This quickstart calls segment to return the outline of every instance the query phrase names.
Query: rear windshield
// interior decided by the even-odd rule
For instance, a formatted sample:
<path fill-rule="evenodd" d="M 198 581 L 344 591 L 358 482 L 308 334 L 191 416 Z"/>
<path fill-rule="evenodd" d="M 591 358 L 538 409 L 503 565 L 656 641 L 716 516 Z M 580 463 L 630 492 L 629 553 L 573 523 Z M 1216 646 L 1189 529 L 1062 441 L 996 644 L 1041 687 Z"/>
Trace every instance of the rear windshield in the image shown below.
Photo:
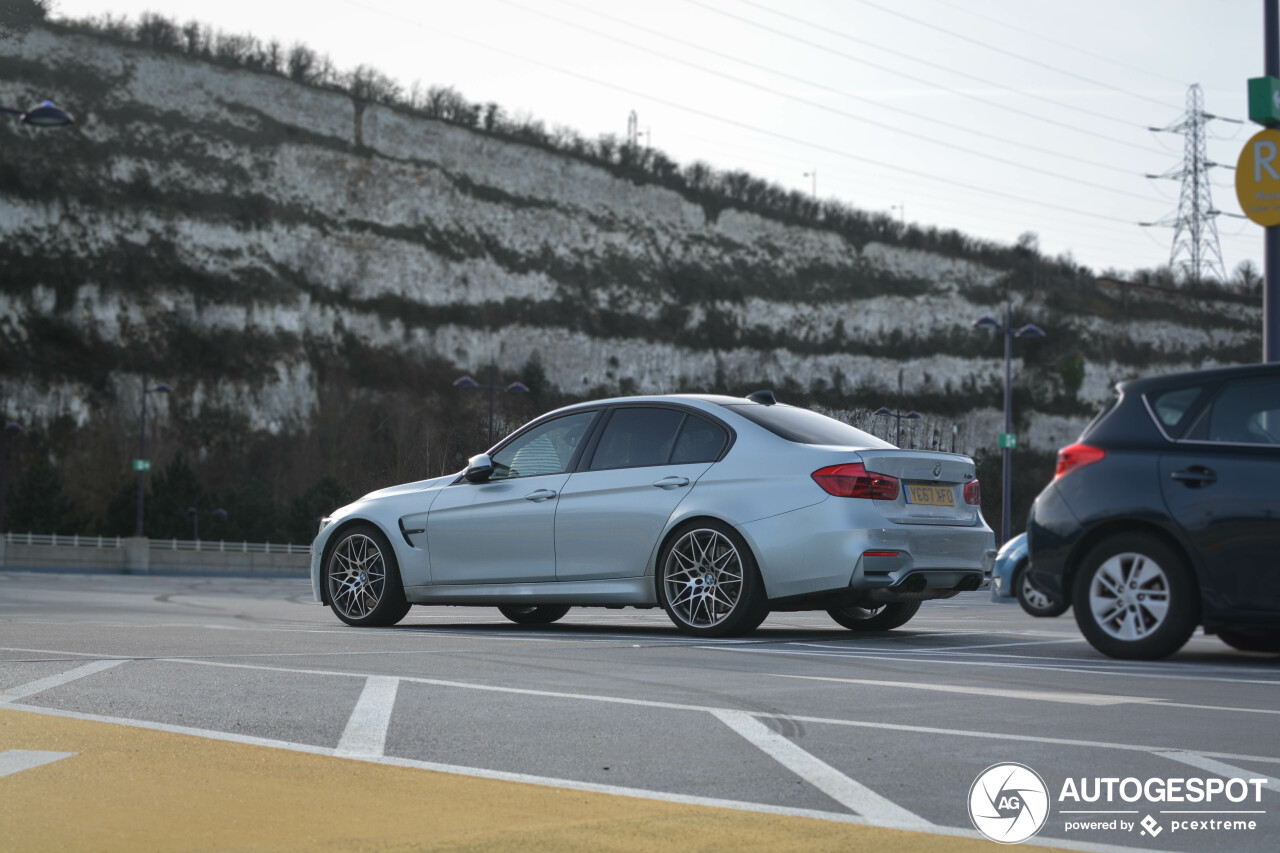
<path fill-rule="evenodd" d="M 864 448 L 890 448 L 895 446 L 850 425 L 814 411 L 778 404 L 768 406 L 755 403 L 721 404 L 721 405 L 786 440 L 802 444 L 846 446 Z"/>

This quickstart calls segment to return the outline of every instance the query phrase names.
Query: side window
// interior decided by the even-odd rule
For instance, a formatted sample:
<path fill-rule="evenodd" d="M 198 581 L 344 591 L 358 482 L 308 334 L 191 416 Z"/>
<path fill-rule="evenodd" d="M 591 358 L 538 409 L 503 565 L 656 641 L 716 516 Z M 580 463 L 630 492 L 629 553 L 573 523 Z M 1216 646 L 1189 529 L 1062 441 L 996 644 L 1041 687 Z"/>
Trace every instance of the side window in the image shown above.
<path fill-rule="evenodd" d="M 1150 395 L 1147 398 L 1152 410 L 1168 434 L 1175 439 L 1179 437 L 1190 413 L 1191 408 L 1203 391 L 1200 386 L 1161 391 Z"/>
<path fill-rule="evenodd" d="M 529 430 L 493 455 L 494 471 L 491 480 L 561 473 L 566 470 L 578 443 L 597 413 L 593 411 L 564 416 Z"/>
<path fill-rule="evenodd" d="M 1207 429 L 1203 439 L 1213 442 L 1280 445 L 1280 377 L 1260 377 L 1235 381 L 1228 384 L 1213 402 L 1207 415 Z"/>
<path fill-rule="evenodd" d="M 590 465 L 590 470 L 598 470 L 667 464 L 678 431 L 685 417 L 685 413 L 669 409 L 649 407 L 619 409 L 614 412 L 605 428 Z"/>
<path fill-rule="evenodd" d="M 677 439 L 671 460 L 671 464 L 682 464 L 714 461 L 718 457 L 724 446 L 728 436 L 723 428 L 699 417 L 691 415 L 686 419 Z"/>

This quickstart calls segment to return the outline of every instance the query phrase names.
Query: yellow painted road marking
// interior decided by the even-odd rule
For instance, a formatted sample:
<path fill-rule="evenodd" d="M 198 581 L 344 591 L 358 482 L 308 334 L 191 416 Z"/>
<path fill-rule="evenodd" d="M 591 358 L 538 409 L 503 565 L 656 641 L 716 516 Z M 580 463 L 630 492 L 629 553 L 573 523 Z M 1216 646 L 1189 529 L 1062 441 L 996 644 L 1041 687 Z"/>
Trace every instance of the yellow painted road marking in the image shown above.
<path fill-rule="evenodd" d="M 329 851 L 527 850 L 536 851 L 766 850 L 776 853 L 907 851 L 990 851 L 1002 848 L 981 840 L 547 787 L 406 768 L 18 710 L 0 709 L 0 752 L 15 749 L 75 752 L 75 756 L 0 779 L 4 849 L 15 851 Z"/>

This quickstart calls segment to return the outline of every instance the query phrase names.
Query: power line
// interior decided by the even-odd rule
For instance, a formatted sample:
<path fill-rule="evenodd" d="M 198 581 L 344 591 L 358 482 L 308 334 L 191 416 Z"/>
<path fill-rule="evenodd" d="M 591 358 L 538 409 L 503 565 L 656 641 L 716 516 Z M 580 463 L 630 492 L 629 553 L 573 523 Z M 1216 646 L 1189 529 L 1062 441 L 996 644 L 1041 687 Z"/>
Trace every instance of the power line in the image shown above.
<path fill-rule="evenodd" d="M 959 152 L 1045 177 L 1067 181 L 1078 186 L 1085 186 L 1105 192 L 1129 197 L 1150 202 L 1150 197 L 1112 186 L 1085 180 L 1075 175 L 1069 175 L 994 155 L 984 151 L 959 145 L 950 140 L 944 140 L 921 134 L 763 85 L 653 49 L 552 14 L 526 7 L 511 0 L 493 0 L 499 3 L 628 47 L 762 92 L 886 130 L 908 136 L 917 141 Z M 811 84 L 838 94 L 845 93 L 817 84 Z M 804 83 L 808 81 L 777 72 L 781 75 Z M 849 95 L 859 100 L 866 100 Z"/>
<path fill-rule="evenodd" d="M 863 59 L 706 4 L 698 0 L 684 0 L 688 3 L 813 48 L 891 73 L 908 80 L 1013 113 L 1024 119 L 1030 118 L 1047 124 L 1151 153 L 1154 149 L 1068 123 L 1041 116 L 960 90 L 953 88 Z M 994 81 L 881 46 L 873 42 L 779 11 L 749 0 L 739 0 L 739 2 L 770 14 L 868 48 L 903 58 L 914 64 L 935 68 L 1023 98 L 1030 97 L 1026 93 Z M 1133 129 L 1135 125 L 1131 120 L 1119 118 L 1045 96 L 1036 96 L 1038 101 L 1095 117 Z"/>
<path fill-rule="evenodd" d="M 977 17 L 1022 34 L 1029 35 L 1059 47 L 1079 53 L 1092 59 L 1104 61 L 1121 68 L 1147 75 L 1182 87 L 1186 85 L 1185 81 L 1179 80 L 1143 67 L 1126 63 L 1101 53 L 1090 51 L 1075 45 L 1055 39 L 1030 29 L 1017 26 L 994 16 L 983 13 L 947 0 L 934 0 L 934 2 L 942 4 L 962 13 Z"/>
<path fill-rule="evenodd" d="M 992 51 L 1099 87 L 1120 93 L 1167 108 L 1169 103 L 1079 74 L 1021 54 L 966 36 L 868 0 L 856 0 L 860 3 L 942 33 L 951 37 L 977 45 Z"/>
<path fill-rule="evenodd" d="M 887 162 L 850 153 L 846 151 L 759 127 L 734 119 L 718 115 L 600 79 L 593 76 L 559 67 L 550 63 L 504 49 L 434 25 L 429 27 L 420 21 L 400 15 L 354 0 L 342 0 L 342 2 L 391 18 L 403 21 L 435 34 L 445 34 L 451 39 L 604 88 L 642 99 L 728 126 L 748 131 L 841 158 L 923 178 L 933 182 L 958 187 L 983 194 L 1090 219 L 1127 224 L 1132 224 L 1131 220 L 1029 198 L 949 178 L 941 177 Z"/>
<path fill-rule="evenodd" d="M 861 96 L 767 66 L 737 57 L 688 40 L 676 37 L 666 32 L 634 23 L 569 0 L 560 0 L 562 4 L 630 28 L 724 59 L 811 87 L 926 122 L 932 128 L 944 127 L 1016 147 L 1021 150 L 1032 151 L 1127 175 L 1139 174 L 1122 167 L 1021 142 L 1015 142 L 1005 137 L 946 122 L 940 122 L 935 118 Z M 782 96 L 807 104 L 812 102 L 782 93 Z M 542 12 L 518 6 L 527 12 L 552 17 Z M 551 17 L 562 23 L 570 23 Z M 704 70 L 701 66 L 691 66 Z M 507 0 L 495 0 L 502 3 Z"/>

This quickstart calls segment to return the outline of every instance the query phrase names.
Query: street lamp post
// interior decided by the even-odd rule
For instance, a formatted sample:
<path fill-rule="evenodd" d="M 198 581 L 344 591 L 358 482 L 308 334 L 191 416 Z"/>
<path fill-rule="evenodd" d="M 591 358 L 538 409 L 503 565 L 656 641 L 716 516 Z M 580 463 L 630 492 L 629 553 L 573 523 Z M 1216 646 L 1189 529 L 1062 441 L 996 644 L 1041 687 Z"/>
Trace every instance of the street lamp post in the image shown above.
<path fill-rule="evenodd" d="M 199 520 L 201 512 L 198 506 L 193 506 L 188 508 L 187 512 L 193 519 L 193 538 L 195 542 L 200 542 L 199 525 Z M 226 518 L 228 514 L 226 510 L 222 508 L 217 508 L 208 513 L 216 518 Z"/>
<path fill-rule="evenodd" d="M 39 128 L 47 128 L 65 126 L 74 122 L 73 117 L 50 101 L 46 101 L 26 111 L 0 105 L 0 114 L 15 115 L 20 123 Z M 22 431 L 22 427 L 15 423 L 6 423 L 0 433 L 0 533 L 4 532 L 5 506 L 5 493 L 7 489 L 7 469 L 8 433 Z"/>
<path fill-rule="evenodd" d="M 1005 364 L 1004 387 L 1004 432 L 1006 436 L 1012 434 L 1011 370 L 1012 354 L 1011 347 L 1013 338 L 1045 338 L 1045 332 L 1033 324 L 1029 323 L 1018 329 L 1013 329 L 1011 317 L 1011 301 L 1006 301 L 1005 322 L 1002 324 L 987 313 L 973 323 L 973 328 L 992 328 L 1000 332 L 1004 337 L 1004 356 Z M 1002 446 L 1002 498 L 1001 521 L 1001 544 L 1009 540 L 1011 528 L 1011 482 L 1012 478 L 1011 451 L 1007 438 L 1001 442 Z"/>
<path fill-rule="evenodd" d="M 135 537 L 139 538 L 143 537 L 145 476 L 150 464 L 145 457 L 146 405 L 148 395 L 154 393 L 171 393 L 171 387 L 164 383 L 160 383 L 153 388 L 148 388 L 146 373 L 142 378 L 142 397 L 140 429 L 139 455 L 134 465 L 138 473 L 137 506 Z"/>
<path fill-rule="evenodd" d="M 494 432 L 494 416 L 495 392 L 501 390 L 505 393 L 529 393 L 529 388 L 519 381 L 514 382 L 500 389 L 495 383 L 496 365 L 491 361 L 489 367 L 489 381 L 488 385 L 482 385 L 469 375 L 464 375 L 452 383 L 455 387 L 471 389 L 487 390 L 489 394 L 488 433 L 489 446 L 493 446 Z"/>
<path fill-rule="evenodd" d="M 5 512 L 6 508 L 5 502 L 7 489 L 7 470 L 9 434 L 24 431 L 18 423 L 5 423 L 0 433 L 0 536 L 4 533 Z"/>
<path fill-rule="evenodd" d="M 902 419 L 911 420 L 922 419 L 923 416 L 913 410 L 905 414 L 900 411 L 892 411 L 883 406 L 872 414 L 875 416 L 888 416 L 893 417 L 897 420 L 896 431 L 896 439 L 895 444 L 901 447 L 901 431 Z"/>

